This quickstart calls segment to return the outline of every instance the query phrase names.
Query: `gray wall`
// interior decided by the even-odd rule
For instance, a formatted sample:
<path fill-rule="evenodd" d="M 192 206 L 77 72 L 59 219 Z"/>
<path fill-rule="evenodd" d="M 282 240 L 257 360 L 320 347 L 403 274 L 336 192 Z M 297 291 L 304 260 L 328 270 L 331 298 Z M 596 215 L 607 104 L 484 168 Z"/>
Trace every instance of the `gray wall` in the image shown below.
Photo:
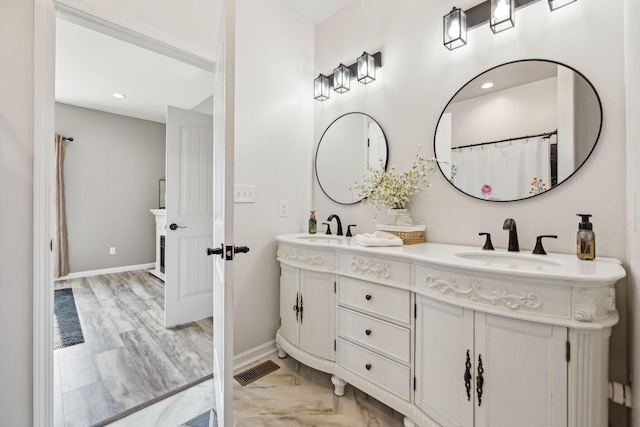
<path fill-rule="evenodd" d="M 74 138 L 74 142 L 68 142 L 65 159 L 65 179 L 69 248 L 70 273 L 155 262 L 155 220 L 149 209 L 158 208 L 158 180 L 165 175 L 165 124 L 132 118 L 64 104 L 56 103 L 56 132 Z M 109 255 L 109 247 L 116 247 L 116 255 Z"/>

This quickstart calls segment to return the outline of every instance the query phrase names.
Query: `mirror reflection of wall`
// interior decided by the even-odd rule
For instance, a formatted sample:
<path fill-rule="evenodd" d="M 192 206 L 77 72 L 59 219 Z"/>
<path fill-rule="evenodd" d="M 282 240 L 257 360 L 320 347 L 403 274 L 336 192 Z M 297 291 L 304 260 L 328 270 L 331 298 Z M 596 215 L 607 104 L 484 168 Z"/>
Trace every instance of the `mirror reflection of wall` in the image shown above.
<path fill-rule="evenodd" d="M 318 145 L 316 153 L 316 175 L 319 184 L 324 193 L 332 200 L 341 204 L 352 204 L 360 202 L 362 198 L 358 196 L 357 192 L 349 189 L 356 182 L 362 180 L 370 167 L 375 169 L 381 167 L 386 169 L 387 157 L 387 142 L 383 131 L 379 124 L 371 117 L 362 113 L 347 113 L 331 123 L 325 131 Z"/>
<path fill-rule="evenodd" d="M 601 110 L 598 96 L 589 82 L 573 69 L 550 61 L 518 61 L 493 68 L 470 81 L 452 99 L 444 110 L 436 130 L 435 141 L 436 154 L 441 163 L 441 169 L 445 177 L 457 188 L 467 194 L 484 200 L 503 201 L 517 200 L 537 195 L 554 187 L 568 178 L 582 165 L 595 146 L 601 127 Z"/>

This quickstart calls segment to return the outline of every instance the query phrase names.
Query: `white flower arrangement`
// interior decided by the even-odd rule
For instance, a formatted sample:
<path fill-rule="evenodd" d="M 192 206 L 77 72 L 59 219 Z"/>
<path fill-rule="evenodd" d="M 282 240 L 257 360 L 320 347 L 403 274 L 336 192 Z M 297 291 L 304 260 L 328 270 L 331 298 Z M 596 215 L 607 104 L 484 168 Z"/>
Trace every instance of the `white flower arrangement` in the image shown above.
<path fill-rule="evenodd" d="M 434 171 L 437 160 L 433 158 L 424 159 L 418 152 L 410 169 L 403 172 L 398 172 L 393 165 L 386 173 L 381 160 L 380 168 L 369 168 L 367 173 L 361 181 L 355 183 L 350 189 L 358 191 L 358 196 L 364 198 L 361 204 L 374 206 L 378 213 L 384 208 L 389 209 L 405 209 L 412 197 L 420 191 L 433 185 L 429 182 L 429 175 Z"/>

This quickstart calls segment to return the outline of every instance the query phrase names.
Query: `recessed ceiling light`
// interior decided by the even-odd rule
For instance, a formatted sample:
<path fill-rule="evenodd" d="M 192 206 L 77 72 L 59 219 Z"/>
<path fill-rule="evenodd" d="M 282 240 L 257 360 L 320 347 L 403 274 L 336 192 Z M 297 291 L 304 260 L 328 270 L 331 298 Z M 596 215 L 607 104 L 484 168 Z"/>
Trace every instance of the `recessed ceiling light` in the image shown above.
<path fill-rule="evenodd" d="M 495 85 L 491 82 L 486 82 L 488 83 L 484 83 L 481 87 L 483 89 L 487 89 L 492 87 Z"/>
<path fill-rule="evenodd" d="M 123 99 L 127 96 L 121 93 L 114 92 L 113 94 L 112 92 L 112 96 L 119 99 Z"/>

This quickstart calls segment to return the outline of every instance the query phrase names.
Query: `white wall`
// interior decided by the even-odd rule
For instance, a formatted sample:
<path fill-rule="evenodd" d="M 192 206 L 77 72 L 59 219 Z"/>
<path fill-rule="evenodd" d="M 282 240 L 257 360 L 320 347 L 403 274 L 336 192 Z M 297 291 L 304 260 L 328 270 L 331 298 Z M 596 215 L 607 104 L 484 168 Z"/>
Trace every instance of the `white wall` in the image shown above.
<path fill-rule="evenodd" d="M 148 209 L 158 209 L 158 180 L 165 175 L 165 124 L 58 103 L 56 107 L 56 132 L 74 138 L 74 142 L 67 142 L 65 158 L 65 189 L 69 247 L 69 264 L 71 273 L 150 263 L 155 262 L 155 217 Z M 109 247 L 116 247 L 116 255 L 109 255 Z"/>
<path fill-rule="evenodd" d="M 2 72 L 0 87 L 2 98 L 0 102 L 0 203 L 0 219 L 4 225 L 0 242 L 0 339 L 3 362 L 0 366 L 0 425 L 32 425 L 32 330 L 33 296 L 32 287 L 33 213 L 33 80 L 33 33 L 34 29 L 33 2 L 0 0 L 0 40 L 8 41 L 0 49 L 0 63 L 12 65 Z"/>
<path fill-rule="evenodd" d="M 628 194 L 635 191 L 637 196 L 634 205 L 636 211 L 635 220 L 638 221 L 640 208 L 640 169 L 637 164 L 640 154 L 640 99 L 640 82 L 637 78 L 640 74 L 640 28 L 637 24 L 637 20 L 640 16 L 640 3 L 636 0 L 624 0 L 625 29 L 625 67 L 627 135 L 627 188 Z M 635 229 L 628 229 L 628 256 L 629 316 L 630 361 L 636 361 L 640 361 L 640 338 L 637 334 L 640 330 L 640 316 L 638 312 L 640 308 L 640 223 L 637 223 Z M 635 385 L 631 426 L 640 426 L 640 390 L 637 386 L 640 382 L 640 365 L 632 362 L 631 367 L 631 383 Z"/>
<path fill-rule="evenodd" d="M 392 2 L 384 0 L 354 0 L 344 9 L 316 27 L 316 74 L 329 72 L 341 62 L 352 63 L 363 51 L 382 52 L 383 67 L 378 80 L 365 86 L 355 82 L 351 91 L 341 95 L 333 93 L 329 100 L 315 103 L 315 142 L 333 119 L 349 111 L 362 111 L 374 117 L 384 129 L 390 145 L 390 163 L 401 169 L 409 167 L 419 143 L 425 155 L 433 156 L 433 135 L 440 113 L 453 94 L 465 83 L 478 74 L 501 63 L 528 58 L 550 59 L 566 64 L 583 73 L 599 93 L 604 109 L 604 122 L 600 141 L 588 161 L 572 178 L 549 193 L 523 201 L 504 203 L 492 203 L 470 198 L 457 191 L 438 172 L 433 178 L 434 185 L 417 196 L 409 208 L 418 223 L 427 225 L 427 240 L 481 246 L 480 231 L 491 232 L 495 246 L 506 248 L 508 235 L 502 229 L 503 220 L 509 216 L 517 220 L 521 250 L 532 250 L 538 234 L 558 234 L 558 239 L 546 243 L 547 251 L 575 253 L 576 213 L 592 213 L 599 256 L 612 256 L 627 261 L 626 236 L 625 111 L 622 2 L 578 1 L 551 13 L 544 0 L 516 12 L 516 28 L 494 35 L 486 25 L 468 33 L 468 45 L 451 52 L 442 45 L 442 17 L 455 5 L 453 1 L 428 2 L 419 0 Z M 314 204 L 320 222 L 331 213 L 338 213 L 345 222 L 358 224 L 358 233 L 374 230 L 373 209 L 359 206 L 339 206 L 329 201 L 314 184 Z M 618 307 L 622 320 L 613 331 L 610 370 L 610 377 L 621 382 L 626 379 L 626 288 L 623 281 L 617 285 Z"/>
<path fill-rule="evenodd" d="M 274 340 L 279 320 L 279 276 L 274 236 L 283 233 L 298 232 L 304 229 L 309 214 L 313 136 L 313 27 L 276 0 L 238 0 L 236 4 L 235 149 L 235 183 L 256 185 L 256 203 L 235 205 L 235 244 L 250 246 L 248 255 L 240 255 L 234 260 L 235 338 L 235 355 Z M 279 199 L 289 200 L 289 217 L 279 217 Z"/>

